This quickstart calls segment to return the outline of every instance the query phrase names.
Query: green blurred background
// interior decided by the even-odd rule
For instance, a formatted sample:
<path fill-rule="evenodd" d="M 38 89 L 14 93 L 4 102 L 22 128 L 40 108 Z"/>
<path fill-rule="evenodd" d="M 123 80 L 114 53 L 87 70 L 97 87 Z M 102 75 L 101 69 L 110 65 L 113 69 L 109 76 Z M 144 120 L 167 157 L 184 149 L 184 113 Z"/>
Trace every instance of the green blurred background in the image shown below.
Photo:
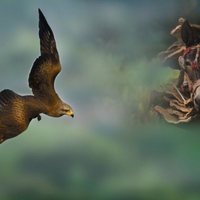
<path fill-rule="evenodd" d="M 37 0 L 33 1 L 17 0 L 0 0 L 0 89 L 10 88 L 21 94 L 31 94 L 27 82 L 29 72 L 34 60 L 39 54 L 38 25 L 38 16 L 37 9 L 41 8 L 54 32 L 63 68 L 56 81 L 57 92 L 74 108 L 75 118 L 51 118 L 42 114 L 42 121 L 33 120 L 28 129 L 21 135 L 0 145 L 0 200 L 20 200 L 24 199 L 33 200 L 83 199 L 108 200 L 195 200 L 200 199 L 200 144 L 199 124 L 190 124 L 182 126 L 174 126 L 158 120 L 151 120 L 148 115 L 148 96 L 151 90 L 159 87 L 167 82 L 175 72 L 165 66 L 161 66 L 154 58 L 159 51 L 163 50 L 174 41 L 168 33 L 176 24 L 178 17 L 183 16 L 195 23 L 200 23 L 199 1 L 191 0 L 139 0 L 56 0 Z"/>

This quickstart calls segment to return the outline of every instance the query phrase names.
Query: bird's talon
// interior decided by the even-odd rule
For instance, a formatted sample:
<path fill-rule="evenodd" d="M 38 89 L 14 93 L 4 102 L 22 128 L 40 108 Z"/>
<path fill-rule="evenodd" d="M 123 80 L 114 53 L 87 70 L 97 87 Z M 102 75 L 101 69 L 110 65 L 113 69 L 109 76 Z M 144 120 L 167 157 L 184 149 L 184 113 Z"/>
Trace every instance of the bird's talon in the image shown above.
<path fill-rule="evenodd" d="M 38 122 L 39 121 L 41 120 L 41 116 L 39 114 L 37 117 Z"/>

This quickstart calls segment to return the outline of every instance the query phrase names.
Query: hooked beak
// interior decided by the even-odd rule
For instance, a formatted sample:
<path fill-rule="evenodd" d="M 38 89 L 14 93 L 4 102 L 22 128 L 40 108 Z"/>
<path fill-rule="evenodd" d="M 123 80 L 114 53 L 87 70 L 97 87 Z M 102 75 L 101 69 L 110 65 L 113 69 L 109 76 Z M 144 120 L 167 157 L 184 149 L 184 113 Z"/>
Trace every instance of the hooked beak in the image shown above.
<path fill-rule="evenodd" d="M 72 110 L 70 110 L 66 112 L 66 116 L 67 115 L 71 117 L 74 118 L 74 114 Z"/>

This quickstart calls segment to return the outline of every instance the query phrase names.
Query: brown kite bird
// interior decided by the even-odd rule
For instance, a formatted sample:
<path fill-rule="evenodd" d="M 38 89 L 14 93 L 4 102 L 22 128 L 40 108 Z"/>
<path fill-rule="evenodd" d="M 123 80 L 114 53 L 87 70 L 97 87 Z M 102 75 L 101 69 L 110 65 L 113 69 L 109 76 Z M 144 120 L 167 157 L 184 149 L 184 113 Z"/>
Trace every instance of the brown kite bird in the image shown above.
<path fill-rule="evenodd" d="M 35 118 L 39 120 L 41 119 L 40 114 L 43 113 L 50 116 L 55 117 L 59 117 L 63 115 L 68 115 L 72 117 L 74 116 L 72 108 L 61 100 L 56 92 L 55 93 L 54 82 L 56 77 L 61 70 L 61 65 L 59 60 L 59 56 L 57 51 L 56 44 L 53 33 L 44 16 L 39 8 L 39 29 L 40 47 L 41 55 L 37 58 L 33 64 L 28 80 L 30 89 L 32 89 L 33 95 L 22 96 L 17 94 L 11 90 L 6 89 L 0 92 L 0 143 L 1 143 L 8 139 L 16 136 L 26 130 L 31 120 Z"/>

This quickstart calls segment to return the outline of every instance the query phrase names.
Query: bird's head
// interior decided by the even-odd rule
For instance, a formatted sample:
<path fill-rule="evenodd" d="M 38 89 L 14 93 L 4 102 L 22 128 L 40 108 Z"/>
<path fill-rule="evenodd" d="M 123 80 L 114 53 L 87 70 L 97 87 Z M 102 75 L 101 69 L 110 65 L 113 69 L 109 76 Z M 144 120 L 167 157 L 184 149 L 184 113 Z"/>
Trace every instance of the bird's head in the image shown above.
<path fill-rule="evenodd" d="M 73 110 L 70 105 L 67 104 L 63 102 L 61 107 L 60 108 L 59 112 L 60 116 L 67 115 L 73 118 L 74 117 L 74 113 Z"/>
<path fill-rule="evenodd" d="M 63 115 L 67 115 L 71 117 L 74 117 L 74 113 L 72 107 L 69 105 L 65 103 L 64 102 L 61 110 L 62 114 Z"/>

